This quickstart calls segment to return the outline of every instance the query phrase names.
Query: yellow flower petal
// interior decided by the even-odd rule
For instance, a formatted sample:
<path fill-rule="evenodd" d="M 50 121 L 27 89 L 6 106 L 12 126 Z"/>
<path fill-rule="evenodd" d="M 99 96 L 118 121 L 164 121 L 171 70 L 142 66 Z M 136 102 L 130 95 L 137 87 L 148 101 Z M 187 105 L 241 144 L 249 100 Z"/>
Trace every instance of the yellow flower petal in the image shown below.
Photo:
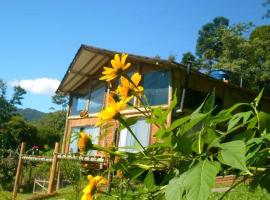
<path fill-rule="evenodd" d="M 125 62 L 128 56 L 128 54 L 124 54 L 124 52 L 121 56 L 121 63 L 123 67 L 125 64 Z"/>
<path fill-rule="evenodd" d="M 131 63 L 129 63 L 125 64 L 122 68 L 124 70 L 125 70 L 131 66 Z"/>
<path fill-rule="evenodd" d="M 105 80 L 109 82 L 110 81 L 114 79 L 119 75 L 120 75 L 119 71 L 121 71 L 121 72 L 131 66 L 130 62 L 125 64 L 128 54 L 122 54 L 121 57 L 117 54 L 115 54 L 114 59 L 111 60 L 111 63 L 112 67 L 106 67 L 102 68 L 105 70 L 101 73 L 105 76 L 100 77 L 100 80 Z"/>
<path fill-rule="evenodd" d="M 134 73 L 131 78 L 132 82 L 137 86 L 139 85 L 141 79 L 141 75 L 138 73 Z"/>

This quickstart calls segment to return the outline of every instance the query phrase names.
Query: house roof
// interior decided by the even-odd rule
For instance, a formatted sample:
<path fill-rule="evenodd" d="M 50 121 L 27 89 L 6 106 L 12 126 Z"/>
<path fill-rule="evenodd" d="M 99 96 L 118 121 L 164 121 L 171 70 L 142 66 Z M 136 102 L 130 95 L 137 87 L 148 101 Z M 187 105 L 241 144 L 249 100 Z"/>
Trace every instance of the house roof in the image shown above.
<path fill-rule="evenodd" d="M 98 78 L 95 73 L 99 70 L 108 62 L 113 58 L 116 53 L 120 54 L 121 52 L 114 51 L 82 44 L 76 54 L 62 80 L 57 90 L 57 91 L 65 94 L 69 94 L 74 92 L 80 86 L 88 80 L 92 78 Z M 186 71 L 186 66 L 182 64 L 169 61 L 168 60 L 153 58 L 131 54 L 128 54 L 128 62 L 138 62 L 142 63 L 158 65 L 163 67 L 174 68 L 179 68 Z M 190 74 L 195 74 L 202 78 L 202 79 L 209 80 L 218 84 L 222 84 L 226 87 L 231 88 L 240 92 L 243 92 L 252 96 L 258 95 L 253 91 L 246 88 L 242 88 L 236 85 L 229 83 L 225 83 L 222 81 L 213 78 L 196 70 L 192 69 Z M 269 97 L 263 97 L 263 99 L 270 99 Z"/>
<path fill-rule="evenodd" d="M 95 47 L 86 45 L 81 45 L 69 67 L 66 73 L 57 90 L 65 94 L 70 93 L 74 91 L 82 84 L 90 78 L 94 76 L 96 72 L 104 66 L 107 62 L 113 58 L 115 54 L 120 52 L 113 51 Z M 152 64 L 160 65 L 168 67 L 179 67 L 179 64 L 166 60 L 147 57 L 130 54 L 128 54 L 128 62 L 138 62 Z M 180 66 L 184 68 L 184 66 L 180 64 Z"/>

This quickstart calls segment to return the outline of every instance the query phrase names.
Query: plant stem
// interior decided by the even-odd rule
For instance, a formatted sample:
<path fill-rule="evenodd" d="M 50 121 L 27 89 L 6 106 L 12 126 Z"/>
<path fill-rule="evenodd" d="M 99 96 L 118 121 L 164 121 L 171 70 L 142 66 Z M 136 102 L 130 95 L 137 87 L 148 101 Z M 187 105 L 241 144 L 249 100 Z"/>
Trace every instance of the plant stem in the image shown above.
<path fill-rule="evenodd" d="M 254 171 L 264 172 L 268 169 L 266 168 L 262 168 L 252 167 L 248 167 L 248 169 Z"/>

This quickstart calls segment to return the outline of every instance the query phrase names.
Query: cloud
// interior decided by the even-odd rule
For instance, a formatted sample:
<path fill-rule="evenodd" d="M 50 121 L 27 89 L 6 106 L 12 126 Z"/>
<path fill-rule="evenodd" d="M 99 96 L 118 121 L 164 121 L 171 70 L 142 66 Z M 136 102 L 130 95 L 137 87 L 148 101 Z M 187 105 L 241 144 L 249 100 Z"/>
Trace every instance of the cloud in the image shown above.
<path fill-rule="evenodd" d="M 43 77 L 45 78 L 30 79 L 20 80 L 16 80 L 9 83 L 12 86 L 20 86 L 26 90 L 28 92 L 34 93 L 37 94 L 49 95 L 53 95 L 58 87 L 60 83 L 60 81 L 56 79 L 54 79 Z"/>

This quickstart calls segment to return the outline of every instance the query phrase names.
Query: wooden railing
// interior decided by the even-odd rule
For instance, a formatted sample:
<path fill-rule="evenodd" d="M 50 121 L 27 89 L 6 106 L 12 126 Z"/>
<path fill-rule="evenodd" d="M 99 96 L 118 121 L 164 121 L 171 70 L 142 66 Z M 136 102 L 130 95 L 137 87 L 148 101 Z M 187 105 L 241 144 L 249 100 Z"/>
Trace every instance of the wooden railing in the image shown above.
<path fill-rule="evenodd" d="M 16 175 L 13 190 L 13 197 L 11 197 L 15 200 L 16 199 L 19 186 L 20 178 L 22 172 L 23 166 L 23 161 L 26 160 L 40 162 L 50 162 L 51 164 L 50 173 L 48 183 L 47 193 L 51 195 L 54 191 L 55 179 L 57 172 L 58 161 L 61 160 L 71 160 L 87 162 L 94 163 L 98 163 L 100 167 L 100 169 L 103 169 L 103 167 L 106 161 L 104 157 L 100 156 L 83 155 L 79 154 L 71 154 L 59 153 L 59 143 L 56 143 L 53 155 L 51 157 L 47 156 L 30 155 L 26 155 L 25 152 L 25 147 L 26 147 L 25 143 L 22 143 L 21 146 L 19 158 Z"/>

